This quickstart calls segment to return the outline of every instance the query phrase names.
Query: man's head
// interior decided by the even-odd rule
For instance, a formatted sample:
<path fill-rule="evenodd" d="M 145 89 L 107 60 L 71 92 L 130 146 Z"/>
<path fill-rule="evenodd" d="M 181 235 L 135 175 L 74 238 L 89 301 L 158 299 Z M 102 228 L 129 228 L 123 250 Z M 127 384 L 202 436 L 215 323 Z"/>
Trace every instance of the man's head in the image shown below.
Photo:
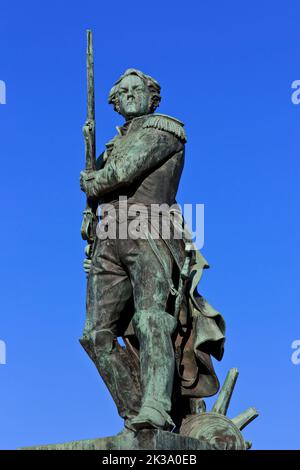
<path fill-rule="evenodd" d="M 147 114 L 153 113 L 159 105 L 161 99 L 160 94 L 160 86 L 156 80 L 140 71 L 133 69 L 128 69 L 119 79 L 114 85 L 109 94 L 109 103 L 113 104 L 116 111 L 122 115 L 125 119 L 129 119 Z"/>

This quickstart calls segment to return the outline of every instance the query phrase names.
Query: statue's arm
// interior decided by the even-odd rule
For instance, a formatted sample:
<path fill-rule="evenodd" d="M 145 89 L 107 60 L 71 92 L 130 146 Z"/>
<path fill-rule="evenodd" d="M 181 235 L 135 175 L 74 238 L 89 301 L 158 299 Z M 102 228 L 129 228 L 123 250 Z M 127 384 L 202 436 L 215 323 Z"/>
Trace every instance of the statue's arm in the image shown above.
<path fill-rule="evenodd" d="M 114 190 L 120 187 L 129 185 L 148 171 L 162 163 L 176 153 L 183 149 L 183 143 L 179 138 L 172 134 L 163 130 L 149 128 L 145 128 L 140 131 L 121 148 L 119 154 L 107 161 L 103 169 L 93 172 L 89 181 L 87 188 L 90 197 L 99 197 L 106 193 Z"/>

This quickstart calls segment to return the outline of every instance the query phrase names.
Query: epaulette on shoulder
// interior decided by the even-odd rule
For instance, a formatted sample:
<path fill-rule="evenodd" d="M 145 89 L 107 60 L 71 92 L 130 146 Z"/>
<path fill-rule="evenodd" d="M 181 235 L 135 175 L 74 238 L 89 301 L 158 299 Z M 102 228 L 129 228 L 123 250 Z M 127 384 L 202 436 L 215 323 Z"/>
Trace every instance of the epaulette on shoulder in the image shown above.
<path fill-rule="evenodd" d="M 154 114 L 149 116 L 149 117 L 144 123 L 142 127 L 145 128 L 154 128 L 168 132 L 176 136 L 180 140 L 185 143 L 187 141 L 185 132 L 183 127 L 184 125 L 183 123 L 175 118 L 171 117 L 167 115 L 159 114 Z"/>

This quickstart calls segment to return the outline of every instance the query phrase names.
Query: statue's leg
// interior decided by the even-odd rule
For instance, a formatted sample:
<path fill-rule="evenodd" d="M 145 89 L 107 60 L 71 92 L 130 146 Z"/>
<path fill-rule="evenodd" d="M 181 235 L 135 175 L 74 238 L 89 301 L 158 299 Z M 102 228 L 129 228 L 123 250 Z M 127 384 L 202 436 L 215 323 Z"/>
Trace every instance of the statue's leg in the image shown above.
<path fill-rule="evenodd" d="M 142 405 L 138 416 L 131 421 L 131 426 L 137 429 L 147 427 L 155 427 L 165 429 L 173 428 L 174 424 L 169 414 L 171 410 L 171 398 L 173 386 L 175 361 L 174 360 L 174 351 L 171 336 L 176 326 L 176 322 L 174 318 L 163 310 L 155 309 L 137 310 L 133 321 L 135 330 L 139 340 L 140 346 L 140 360 L 142 391 Z"/>
<path fill-rule="evenodd" d="M 170 293 L 170 285 L 167 278 L 172 278 L 173 260 L 168 248 L 162 240 L 156 240 L 157 246 L 164 265 L 164 268 L 151 248 L 147 240 L 128 240 L 122 244 L 122 259 L 126 263 L 132 283 L 135 307 L 135 313 L 133 319 L 133 325 L 139 341 L 140 351 L 140 363 L 142 390 L 142 405 L 138 416 L 130 421 L 130 427 L 136 429 L 151 427 L 166 429 L 171 429 L 174 425 L 169 414 L 171 409 L 171 398 L 173 385 L 175 364 L 174 351 L 172 340 L 172 334 L 176 328 L 177 322 L 171 314 L 165 310 Z"/>
<path fill-rule="evenodd" d="M 132 294 L 132 287 L 127 275 L 120 264 L 114 240 L 97 240 L 93 257 L 91 269 L 88 277 L 87 294 L 87 316 L 84 334 L 80 341 L 82 345 L 95 364 L 101 376 L 109 390 L 116 404 L 120 416 L 126 420 L 131 418 L 137 414 L 140 407 L 140 384 L 132 373 L 130 359 L 118 342 L 117 338 L 120 315 Z"/>

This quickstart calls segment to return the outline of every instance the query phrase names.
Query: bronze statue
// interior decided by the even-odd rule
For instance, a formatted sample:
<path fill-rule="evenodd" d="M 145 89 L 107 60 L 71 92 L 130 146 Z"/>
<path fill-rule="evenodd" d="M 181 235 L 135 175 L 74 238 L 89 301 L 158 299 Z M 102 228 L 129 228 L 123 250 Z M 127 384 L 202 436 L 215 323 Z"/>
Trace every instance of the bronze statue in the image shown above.
<path fill-rule="evenodd" d="M 86 226 L 93 226 L 94 234 L 88 250 L 91 260 L 84 263 L 88 273 L 87 298 L 87 319 L 81 343 L 93 361 L 107 386 L 127 427 L 134 430 L 145 428 L 171 429 L 180 426 L 183 415 L 188 413 L 187 398 L 210 396 L 218 392 L 219 384 L 213 368 L 210 355 L 220 360 L 223 354 L 225 324 L 222 318 L 197 291 L 196 287 L 204 268 L 208 267 L 207 262 L 184 236 L 177 239 L 173 233 L 169 239 L 151 236 L 152 223 L 148 213 L 140 219 L 142 236 L 138 238 L 118 236 L 114 239 L 97 237 L 91 218 Z M 176 195 L 184 163 L 184 151 L 186 139 L 183 123 L 172 117 L 155 113 L 161 99 L 160 86 L 156 80 L 140 71 L 129 68 L 112 87 L 108 100 L 125 119 L 124 125 L 118 129 L 118 134 L 106 145 L 106 149 L 94 166 L 89 163 L 88 169 L 81 173 L 81 188 L 86 194 L 89 208 L 109 207 L 114 215 L 109 218 L 120 228 L 130 218 L 120 205 L 120 198 L 126 198 L 127 208 L 142 206 L 147 209 L 152 205 L 172 207 L 176 206 Z M 88 153 L 93 146 L 94 123 L 89 118 L 84 127 Z M 108 223 L 109 215 L 100 220 L 98 227 L 99 233 L 105 232 L 101 225 Z M 119 345 L 117 337 L 124 337 L 125 347 Z M 87 240 L 89 235 L 84 232 Z"/>
<path fill-rule="evenodd" d="M 206 411 L 206 406 L 202 398 L 216 394 L 219 389 L 219 382 L 215 373 L 211 357 L 222 360 L 225 337 L 225 324 L 221 315 L 198 293 L 197 288 L 202 275 L 208 264 L 194 244 L 175 198 L 183 169 L 186 138 L 183 123 L 176 118 L 156 113 L 161 99 L 160 86 L 155 79 L 136 69 L 127 69 L 110 91 L 109 102 L 125 121 L 114 138 L 106 144 L 106 149 L 96 160 L 95 127 L 94 74 L 92 35 L 88 30 L 87 62 L 88 78 L 88 117 L 83 129 L 86 147 L 86 167 L 80 176 L 80 185 L 87 198 L 81 230 L 82 236 L 87 242 L 84 266 L 88 278 L 85 328 L 80 342 L 96 366 L 109 391 L 125 424 L 124 430 L 115 436 L 34 447 L 34 449 L 163 450 L 249 449 L 252 444 L 244 440 L 240 431 L 258 415 L 256 408 L 249 408 L 231 421 L 226 415 L 238 374 L 237 369 L 231 368 L 210 413 Z M 117 338 L 123 338 L 121 345 Z"/>

